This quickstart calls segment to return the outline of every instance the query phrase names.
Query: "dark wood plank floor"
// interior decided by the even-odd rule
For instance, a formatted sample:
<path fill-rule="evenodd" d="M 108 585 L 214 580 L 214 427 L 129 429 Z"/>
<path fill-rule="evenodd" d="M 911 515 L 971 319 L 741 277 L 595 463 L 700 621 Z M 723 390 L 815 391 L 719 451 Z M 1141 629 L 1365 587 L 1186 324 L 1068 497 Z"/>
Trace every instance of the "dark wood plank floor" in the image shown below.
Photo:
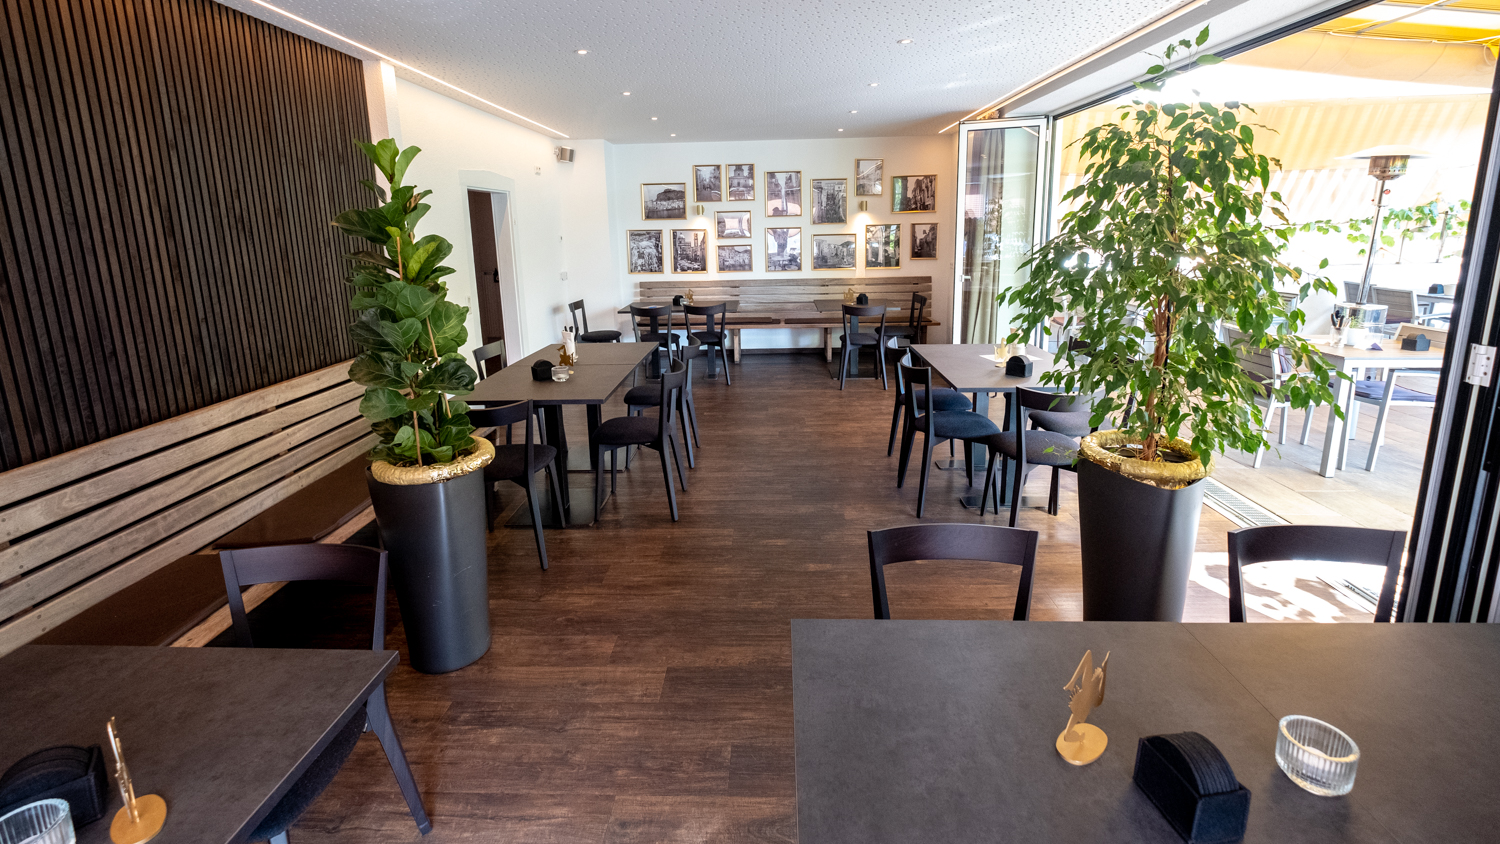
<path fill-rule="evenodd" d="M 842 394 L 819 356 L 754 354 L 734 369 L 735 385 L 700 380 L 696 388 L 703 444 L 675 525 L 668 516 L 660 469 L 653 452 L 642 452 L 595 528 L 548 532 L 551 571 L 539 571 L 530 530 L 498 529 L 489 537 L 493 649 L 476 664 L 447 676 L 422 676 L 401 665 L 388 685 L 392 711 L 434 821 L 430 842 L 688 842 L 795 841 L 790 618 L 867 618 L 871 614 L 865 531 L 915 522 L 916 475 L 902 491 L 894 487 L 896 459 L 885 456 L 893 396 L 876 381 L 852 382 Z M 294 842 L 398 842 L 419 840 L 375 739 L 365 735 L 345 769 L 292 833 Z M 975 565 L 920 565 L 892 568 L 889 593 L 896 617 L 1007 618 L 1014 595 L 1014 576 Z M 1045 515 L 1046 474 L 1036 473 L 1021 525 L 1042 532 L 1032 618 L 1065 621 L 1081 618 L 1075 486 L 1066 474 L 1061 516 Z M 976 521 L 958 502 L 963 473 L 934 470 L 926 521 Z M 1189 620 L 1227 619 L 1226 599 L 1196 583 L 1190 587 Z M 293 592 L 281 604 L 284 616 L 340 617 L 335 600 L 296 600 Z M 1229 522 L 1205 509 L 1199 549 L 1222 553 Z M 345 630 L 346 639 L 369 627 L 366 619 Z M 581 411 L 569 430 L 583 437 Z M 405 647 L 397 622 L 391 645 Z"/>

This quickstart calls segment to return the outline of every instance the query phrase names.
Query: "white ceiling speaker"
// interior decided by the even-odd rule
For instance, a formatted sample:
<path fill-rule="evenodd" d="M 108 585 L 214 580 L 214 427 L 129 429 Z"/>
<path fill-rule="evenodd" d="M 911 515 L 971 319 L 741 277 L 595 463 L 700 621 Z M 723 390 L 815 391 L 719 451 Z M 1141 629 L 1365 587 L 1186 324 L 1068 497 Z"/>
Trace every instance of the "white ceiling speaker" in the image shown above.
<path fill-rule="evenodd" d="M 556 157 L 559 162 L 573 162 L 575 149 L 560 146 L 555 148 Z"/>

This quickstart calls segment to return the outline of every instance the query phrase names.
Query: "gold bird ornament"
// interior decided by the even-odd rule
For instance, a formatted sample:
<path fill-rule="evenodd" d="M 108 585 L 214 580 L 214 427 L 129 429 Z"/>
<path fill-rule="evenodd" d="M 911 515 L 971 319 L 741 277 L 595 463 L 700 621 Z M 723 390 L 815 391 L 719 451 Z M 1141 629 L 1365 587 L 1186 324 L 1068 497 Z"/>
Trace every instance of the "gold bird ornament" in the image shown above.
<path fill-rule="evenodd" d="M 1092 650 L 1085 653 L 1072 678 L 1063 690 L 1070 692 L 1070 716 L 1067 726 L 1057 739 L 1056 748 L 1065 760 L 1076 766 L 1088 765 L 1099 758 L 1107 747 L 1107 735 L 1098 727 L 1086 722 L 1092 711 L 1103 703 L 1109 652 L 1097 668 L 1093 664 Z"/>

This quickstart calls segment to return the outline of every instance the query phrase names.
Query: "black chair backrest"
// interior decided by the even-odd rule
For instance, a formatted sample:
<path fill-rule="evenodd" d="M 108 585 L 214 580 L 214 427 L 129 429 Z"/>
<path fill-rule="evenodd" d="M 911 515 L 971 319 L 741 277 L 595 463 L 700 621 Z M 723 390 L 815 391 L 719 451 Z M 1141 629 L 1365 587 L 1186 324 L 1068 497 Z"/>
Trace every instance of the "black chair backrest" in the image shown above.
<path fill-rule="evenodd" d="M 670 371 L 663 372 L 660 380 L 661 392 L 659 402 L 659 439 L 664 444 L 667 436 L 672 429 L 673 417 L 678 398 L 686 387 L 688 376 L 688 364 L 674 360 L 671 364 Z"/>
<path fill-rule="evenodd" d="M 1301 560 L 1354 563 L 1383 566 L 1386 571 L 1375 614 L 1375 621 L 1389 620 L 1394 606 L 1395 589 L 1406 539 L 1406 532 L 1338 526 L 1312 525 L 1275 525 L 1239 529 L 1228 533 L 1230 622 L 1246 622 L 1242 571 L 1245 566 L 1268 562 Z"/>
<path fill-rule="evenodd" d="M 638 341 L 653 339 L 660 343 L 666 344 L 672 334 L 672 323 L 673 309 L 672 305 L 650 306 L 644 307 L 631 305 L 630 310 Z M 651 331 L 645 335 L 641 333 L 639 323 L 642 318 L 649 319 L 651 323 Z M 666 320 L 665 330 L 661 328 L 658 321 L 664 316 Z"/>
<path fill-rule="evenodd" d="M 242 587 L 263 583 L 291 581 L 338 581 L 374 585 L 374 624 L 372 650 L 385 649 L 385 616 L 388 562 L 387 551 L 360 546 L 337 544 L 299 544 L 222 550 L 219 554 L 233 626 L 241 647 L 255 647 L 241 593 Z"/>
<path fill-rule="evenodd" d="M 932 370 L 928 367 L 917 367 L 909 365 L 912 356 L 908 353 L 897 366 L 898 389 L 901 393 L 909 419 L 931 414 L 933 410 Z M 923 392 L 923 402 L 921 407 L 917 403 L 917 391 L 919 387 Z"/>
<path fill-rule="evenodd" d="M 857 318 L 880 316 L 879 327 L 875 333 L 880 337 L 884 338 L 886 321 L 888 310 L 885 305 L 868 305 L 864 306 L 845 304 L 842 307 L 844 330 L 846 334 L 852 333 L 852 319 Z M 866 330 L 860 333 L 871 333 Z"/>
<path fill-rule="evenodd" d="M 575 334 L 580 335 L 589 332 L 587 316 L 584 304 L 584 300 L 580 299 L 573 302 L 569 303 L 568 307 L 572 317 Z M 582 313 L 582 327 L 580 330 L 579 323 L 580 313 Z"/>
<path fill-rule="evenodd" d="M 1077 412 L 1089 410 L 1091 406 L 1086 396 L 1060 394 L 1017 387 L 1015 393 L 1022 412 L 1034 410 L 1061 412 Z"/>
<path fill-rule="evenodd" d="M 924 295 L 917 293 L 913 293 L 911 307 L 908 314 L 908 328 L 914 331 L 920 327 L 923 321 L 925 312 L 925 306 L 928 300 Z"/>
<path fill-rule="evenodd" d="M 480 380 L 502 369 L 507 365 L 505 355 L 504 341 L 497 341 L 474 348 L 473 355 L 476 369 Z"/>
<path fill-rule="evenodd" d="M 480 430 L 487 428 L 507 428 L 507 444 L 511 444 L 509 426 L 524 422 L 525 426 L 523 444 L 527 447 L 525 467 L 535 466 L 534 459 L 533 419 L 537 410 L 532 401 L 528 400 L 494 407 L 478 408 L 470 408 L 467 415 L 471 425 Z"/>
<path fill-rule="evenodd" d="M 683 304 L 684 320 L 688 332 L 692 331 L 691 316 L 705 316 L 705 331 L 713 333 L 723 334 L 728 304 L 720 303 L 715 305 L 700 306 L 687 304 Z"/>
<path fill-rule="evenodd" d="M 875 619 L 890 619 L 883 566 L 894 563 L 921 560 L 969 560 L 1017 565 L 1021 568 L 1013 620 L 1023 621 L 1028 619 L 1038 533 L 1033 531 L 994 525 L 940 523 L 915 525 L 868 532 L 869 553 Z"/>

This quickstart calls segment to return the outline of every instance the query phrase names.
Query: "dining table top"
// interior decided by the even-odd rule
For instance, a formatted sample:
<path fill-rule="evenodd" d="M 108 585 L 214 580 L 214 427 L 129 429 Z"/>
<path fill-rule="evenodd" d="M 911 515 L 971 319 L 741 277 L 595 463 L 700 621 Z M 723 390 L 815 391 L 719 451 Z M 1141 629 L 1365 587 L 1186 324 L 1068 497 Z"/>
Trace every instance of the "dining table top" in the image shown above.
<path fill-rule="evenodd" d="M 1399 342 L 1392 338 L 1379 338 L 1360 344 L 1336 346 L 1329 343 L 1327 336 L 1305 338 L 1326 359 L 1338 368 L 1361 367 L 1374 367 L 1378 368 L 1408 366 L 1415 368 L 1428 368 L 1441 365 L 1444 357 L 1444 348 L 1435 344 L 1425 351 L 1410 351 L 1401 349 Z M 1379 350 L 1370 348 L 1371 344 L 1380 346 Z"/>
<path fill-rule="evenodd" d="M 114 767 L 105 727 L 111 717 L 116 718 L 123 752 L 138 794 L 158 794 L 167 804 L 166 823 L 152 844 L 216 844 L 243 841 L 397 664 L 396 651 L 64 646 L 25 645 L 0 660 L 0 771 L 36 750 L 62 745 L 102 746 L 108 770 Z M 79 844 L 109 843 L 110 820 L 123 804 L 111 774 L 104 818 L 76 829 Z"/>
<path fill-rule="evenodd" d="M 1500 694 L 1500 626 L 1480 624 L 1216 624 L 965 621 L 793 620 L 792 637 L 796 784 L 800 842 L 807 844 L 949 841 L 1164 842 L 1180 839 L 1131 779 L 1138 742 L 1142 737 L 1195 730 L 1217 745 L 1251 796 L 1246 842 L 1448 842 L 1494 840 L 1499 829 L 1500 738 L 1485 714 Z M 1279 718 L 1294 714 L 1316 717 L 1344 730 L 1360 748 L 1354 790 L 1344 797 L 1319 797 L 1301 789 L 1278 768 L 1274 755 Z M 1053 745 L 1070 717 L 1065 684 L 1090 648 L 1097 664 L 1109 654 L 1104 702 L 1087 719 L 1109 737 L 1104 755 L 1086 767 L 1074 767 L 1062 759 Z"/>
<path fill-rule="evenodd" d="M 566 382 L 537 381 L 532 378 L 531 367 L 536 361 L 545 360 L 556 363 L 558 359 L 557 346 L 549 346 L 490 375 L 476 384 L 474 390 L 463 399 L 472 404 L 494 404 L 530 400 L 543 405 L 582 404 L 602 404 L 659 346 L 651 343 L 601 343 L 597 344 L 576 344 L 578 360 L 571 368 L 571 375 Z"/>
<path fill-rule="evenodd" d="M 1037 346 L 1026 345 L 1026 353 L 1032 360 L 1033 371 L 1031 376 L 1011 376 L 1005 374 L 1005 362 L 994 360 L 996 344 L 912 344 L 909 349 L 956 389 L 963 392 L 985 391 L 989 392 L 1008 391 L 1017 387 L 1037 385 L 1042 374 L 1056 368 L 1054 354 Z"/>
<path fill-rule="evenodd" d="M 884 304 L 888 313 L 898 313 L 910 310 L 909 305 L 909 300 L 899 300 L 871 297 L 867 306 L 878 306 Z M 815 299 L 813 304 L 816 310 L 821 313 L 834 312 L 842 312 L 842 307 L 847 304 L 854 305 L 841 299 Z M 909 306 L 903 309 L 902 305 Z"/>
<path fill-rule="evenodd" d="M 703 300 L 685 303 L 700 307 L 709 307 L 721 304 L 726 305 L 726 313 L 735 313 L 739 311 L 739 300 Z M 618 314 L 630 314 L 632 308 L 639 308 L 658 307 L 670 303 L 636 301 L 618 310 Z M 683 305 L 673 304 L 672 309 L 675 314 L 681 314 L 685 313 Z"/>

